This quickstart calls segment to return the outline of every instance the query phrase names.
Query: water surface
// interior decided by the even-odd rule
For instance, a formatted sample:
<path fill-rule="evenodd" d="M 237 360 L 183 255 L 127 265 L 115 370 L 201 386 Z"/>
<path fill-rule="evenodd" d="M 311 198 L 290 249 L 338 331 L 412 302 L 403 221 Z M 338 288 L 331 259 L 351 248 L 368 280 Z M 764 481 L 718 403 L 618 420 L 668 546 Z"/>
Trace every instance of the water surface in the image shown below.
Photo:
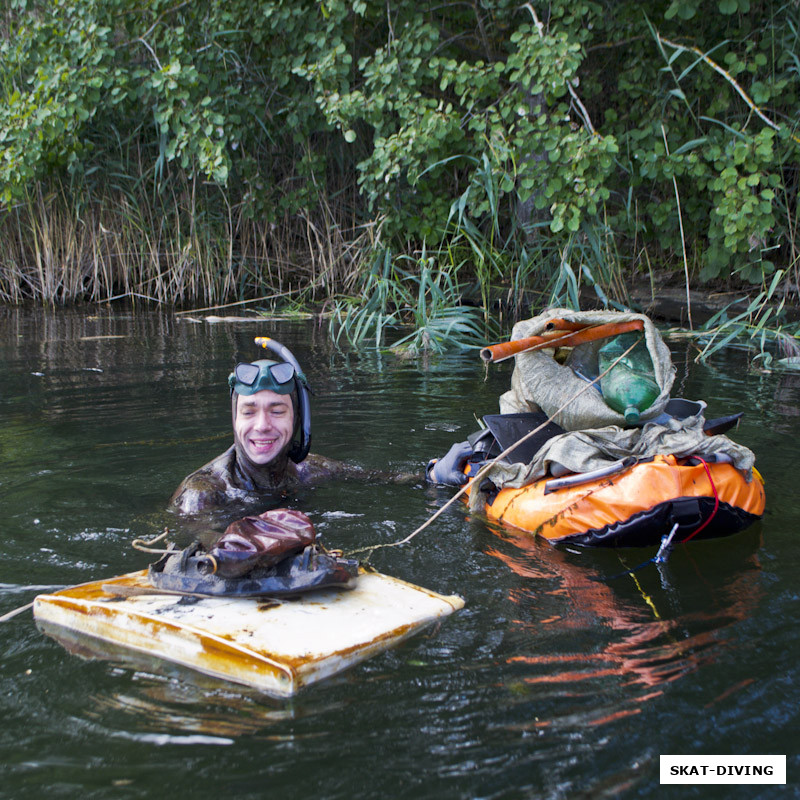
<path fill-rule="evenodd" d="M 748 411 L 734 438 L 753 449 L 768 488 L 765 520 L 737 536 L 678 548 L 662 572 L 651 566 L 622 581 L 596 581 L 652 556 L 649 551 L 591 551 L 551 545 L 500 529 L 455 507 L 406 547 L 376 551 L 372 563 L 384 572 L 466 600 L 466 607 L 436 629 L 285 702 L 174 669 L 77 658 L 37 631 L 29 612 L 0 625 L 0 796 L 12 798 L 147 798 L 181 792 L 194 798 L 378 798 L 769 797 L 794 795 L 798 765 L 798 628 L 796 438 L 800 432 L 800 376 L 750 371 L 743 356 L 732 351 L 709 366 L 694 365 L 692 347 L 673 345 L 680 394 L 709 401 L 709 416 Z M 313 451 L 373 468 L 413 471 L 476 428 L 474 416 L 497 411 L 497 397 L 508 385 L 510 366 L 493 367 L 488 376 L 475 354 L 423 360 L 371 353 L 346 356 L 331 349 L 325 328 L 313 323 L 199 324 L 151 313 L 37 312 L 0 311 L 0 494 L 3 511 L 3 560 L 0 566 L 0 614 L 24 604 L 43 589 L 106 577 L 146 566 L 148 557 L 130 548 L 132 538 L 153 536 L 168 525 L 180 535 L 180 523 L 164 510 L 167 499 L 184 475 L 222 451 L 231 441 L 227 376 L 235 360 L 256 358 L 252 336 L 270 334 L 290 347 L 305 367 L 315 393 Z M 289 498 L 311 516 L 329 546 L 347 548 L 403 538 L 443 504 L 450 492 L 422 485 L 387 486 L 335 482 Z M 662 754 L 788 754 L 789 787 L 659 787 L 657 758 Z"/>

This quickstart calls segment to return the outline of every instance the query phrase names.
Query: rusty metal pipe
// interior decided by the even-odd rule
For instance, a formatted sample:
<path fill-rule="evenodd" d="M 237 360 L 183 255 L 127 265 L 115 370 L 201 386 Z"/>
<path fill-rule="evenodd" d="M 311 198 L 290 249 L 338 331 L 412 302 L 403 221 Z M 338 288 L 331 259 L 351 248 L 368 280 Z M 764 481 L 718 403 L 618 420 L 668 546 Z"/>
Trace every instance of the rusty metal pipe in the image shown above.
<path fill-rule="evenodd" d="M 545 324 L 545 332 L 554 330 L 563 331 L 576 331 L 591 327 L 590 323 L 572 322 L 559 318 L 554 318 Z"/>
<path fill-rule="evenodd" d="M 486 362 L 499 362 L 523 352 L 551 347 L 571 347 L 633 331 L 644 331 L 644 323 L 640 320 L 631 320 L 626 322 L 608 323 L 587 327 L 574 331 L 547 331 L 543 334 L 488 346 L 480 351 L 481 358 Z"/>

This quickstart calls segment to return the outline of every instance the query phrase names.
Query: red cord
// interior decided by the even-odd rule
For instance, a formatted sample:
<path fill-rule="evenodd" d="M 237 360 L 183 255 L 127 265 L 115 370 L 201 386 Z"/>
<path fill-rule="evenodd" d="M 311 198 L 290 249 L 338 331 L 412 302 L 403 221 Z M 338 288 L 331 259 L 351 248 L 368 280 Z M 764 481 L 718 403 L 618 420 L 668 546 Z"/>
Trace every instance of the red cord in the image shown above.
<path fill-rule="evenodd" d="M 715 505 L 712 512 L 705 522 L 690 535 L 683 540 L 683 543 L 687 542 L 693 538 L 703 530 L 709 524 L 716 514 L 719 508 L 720 502 L 717 490 L 711 475 L 707 462 L 701 458 L 695 456 L 703 465 L 709 480 L 715 499 Z"/>

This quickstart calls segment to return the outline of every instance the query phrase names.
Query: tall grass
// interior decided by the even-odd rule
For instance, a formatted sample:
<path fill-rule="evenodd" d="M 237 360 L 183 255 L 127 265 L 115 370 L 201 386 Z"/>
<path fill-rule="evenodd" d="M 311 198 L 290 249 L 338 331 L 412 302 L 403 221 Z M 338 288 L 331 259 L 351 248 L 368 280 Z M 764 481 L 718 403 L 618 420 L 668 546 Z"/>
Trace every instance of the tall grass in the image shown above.
<path fill-rule="evenodd" d="M 374 241 L 374 227 L 358 228 L 350 210 L 354 206 L 353 187 L 343 187 L 336 205 L 321 194 L 307 208 L 271 221 L 254 215 L 246 203 L 219 188 L 198 185 L 198 181 L 179 173 L 155 188 L 152 184 L 112 173 L 113 180 L 103 184 L 84 182 L 42 184 L 0 215 L 0 302 L 17 303 L 32 301 L 55 304 L 85 300 L 96 302 L 122 297 L 178 306 L 222 304 L 252 298 L 278 296 L 320 301 L 351 288 Z"/>
<path fill-rule="evenodd" d="M 789 366 L 796 368 L 797 359 L 800 354 L 800 324 L 788 321 L 785 308 L 786 298 L 781 295 L 781 283 L 785 276 L 785 270 L 777 270 L 769 284 L 765 284 L 757 295 L 750 300 L 745 309 L 737 313 L 732 313 L 733 304 L 727 306 L 711 317 L 695 335 L 702 346 L 699 351 L 696 361 L 705 361 L 715 354 L 732 344 L 743 345 L 754 352 L 753 361 L 766 368 L 773 366 Z"/>
<path fill-rule="evenodd" d="M 440 352 L 451 347 L 465 348 L 478 347 L 497 334 L 496 326 L 491 322 L 487 325 L 483 308 L 464 304 L 465 288 L 459 278 L 459 270 L 436 264 L 436 258 L 427 256 L 425 248 L 417 259 L 405 256 L 394 259 L 387 248 L 379 253 L 363 282 L 359 296 L 339 299 L 334 305 L 329 327 L 337 345 L 346 342 L 355 347 L 369 346 L 379 349 L 389 344 L 389 337 L 395 335 L 390 347 L 412 353 Z M 398 338 L 397 331 L 406 333 Z M 408 265 L 408 269 L 401 268 L 400 264 Z"/>

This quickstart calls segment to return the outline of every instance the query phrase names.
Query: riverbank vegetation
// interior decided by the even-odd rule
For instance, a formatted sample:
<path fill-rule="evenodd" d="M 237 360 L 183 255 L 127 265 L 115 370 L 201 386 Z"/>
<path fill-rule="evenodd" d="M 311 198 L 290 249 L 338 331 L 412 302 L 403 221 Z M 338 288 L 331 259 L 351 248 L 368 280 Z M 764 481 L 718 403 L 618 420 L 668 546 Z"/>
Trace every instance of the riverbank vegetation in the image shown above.
<path fill-rule="evenodd" d="M 325 304 L 346 338 L 376 337 L 395 322 L 415 320 L 422 345 L 452 335 L 466 339 L 491 321 L 514 319 L 531 302 L 579 303 L 581 292 L 608 306 L 627 304 L 632 281 L 725 287 L 792 301 L 797 297 L 800 249 L 797 203 L 800 156 L 800 4 L 765 0 L 586 0 L 384 3 L 370 0 L 178 2 L 174 0 L 9 0 L 0 25 L 0 301 L 56 303 L 127 296 L 180 306 L 210 306 L 259 298 L 266 304 Z"/>

